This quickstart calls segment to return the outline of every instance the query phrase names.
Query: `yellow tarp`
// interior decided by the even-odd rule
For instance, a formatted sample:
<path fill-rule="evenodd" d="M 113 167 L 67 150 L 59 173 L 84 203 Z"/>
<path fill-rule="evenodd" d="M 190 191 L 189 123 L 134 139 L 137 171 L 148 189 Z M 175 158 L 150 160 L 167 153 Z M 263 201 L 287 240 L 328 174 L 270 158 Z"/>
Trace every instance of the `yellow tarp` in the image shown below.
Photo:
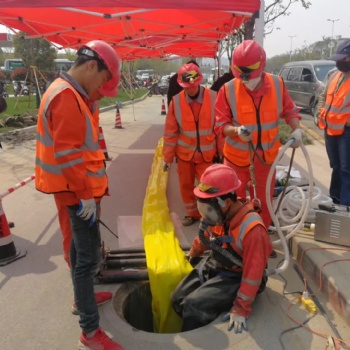
<path fill-rule="evenodd" d="M 166 194 L 166 190 L 168 178 L 168 172 L 163 172 L 162 166 L 163 162 L 162 152 L 163 144 L 163 139 L 160 139 L 157 146 L 153 162 L 143 207 L 142 224 L 142 228 L 150 285 L 152 296 L 152 305 L 154 325 L 154 332 L 159 333 L 173 333 L 180 332 L 181 328 L 181 319 L 174 311 L 171 305 L 170 299 L 170 295 L 181 280 L 192 270 L 192 266 L 188 262 L 176 236 L 173 224 L 170 217 L 169 209 Z"/>

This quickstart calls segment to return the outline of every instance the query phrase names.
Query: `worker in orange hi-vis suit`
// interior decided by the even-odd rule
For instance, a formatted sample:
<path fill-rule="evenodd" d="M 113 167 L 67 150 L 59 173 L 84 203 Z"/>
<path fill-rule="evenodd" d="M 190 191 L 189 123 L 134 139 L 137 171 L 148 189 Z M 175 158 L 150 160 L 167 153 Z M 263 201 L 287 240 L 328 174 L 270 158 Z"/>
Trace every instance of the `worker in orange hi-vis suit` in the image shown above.
<path fill-rule="evenodd" d="M 256 196 L 261 202 L 261 216 L 267 229 L 271 223 L 271 218 L 266 201 L 266 184 L 271 165 L 277 157 L 280 145 L 279 136 L 279 119 L 283 120 L 294 130 L 289 137 L 295 140 L 291 147 L 299 147 L 302 143 L 302 134 L 299 121 L 301 117 L 298 109 L 292 100 L 285 86 L 282 78 L 265 72 L 266 54 L 263 48 L 254 40 L 245 40 L 235 48 L 232 58 L 232 71 L 235 78 L 223 85 L 218 93 L 215 108 L 216 119 L 215 126 L 215 132 L 225 138 L 224 152 L 224 163 L 234 169 L 242 184 L 236 191 L 239 197 L 246 197 L 246 188 L 251 184 L 250 163 L 250 142 L 254 149 L 253 164 L 255 168 L 256 188 Z M 250 197 L 254 199 L 254 191 L 250 185 Z M 273 194 L 273 186 L 271 186 L 270 198 Z"/>
<path fill-rule="evenodd" d="M 217 142 L 217 138 L 214 132 L 214 107 L 217 93 L 200 85 L 203 78 L 200 68 L 196 64 L 191 63 L 182 65 L 178 73 L 178 83 L 185 89 L 173 97 L 170 103 L 165 123 L 163 154 L 164 165 L 163 170 L 168 171 L 175 157 L 178 164 L 177 172 L 179 177 L 180 189 L 183 201 L 186 207 L 187 214 L 182 221 L 182 226 L 188 226 L 192 224 L 200 218 L 195 197 L 193 191 L 196 179 L 199 180 L 205 169 L 211 165 L 215 157 L 220 157 L 222 153 L 223 139 L 222 142 Z"/>

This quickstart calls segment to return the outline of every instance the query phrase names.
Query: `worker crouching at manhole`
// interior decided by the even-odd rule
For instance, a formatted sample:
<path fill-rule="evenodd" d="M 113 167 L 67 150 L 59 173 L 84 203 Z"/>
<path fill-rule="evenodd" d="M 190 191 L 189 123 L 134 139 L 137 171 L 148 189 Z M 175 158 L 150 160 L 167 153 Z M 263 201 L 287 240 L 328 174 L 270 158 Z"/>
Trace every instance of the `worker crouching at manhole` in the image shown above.
<path fill-rule="evenodd" d="M 253 203 L 237 198 L 235 191 L 240 185 L 240 181 L 232 168 L 221 164 L 215 164 L 206 169 L 202 176 L 199 184 L 194 190 L 197 200 L 198 209 L 202 217 L 198 235 L 194 240 L 189 253 L 189 260 L 201 256 L 205 250 L 210 250 L 210 255 L 199 262 L 190 274 L 183 279 L 172 294 L 172 303 L 175 310 L 183 319 L 182 331 L 189 331 L 207 325 L 223 312 L 230 311 L 224 318 L 229 320 L 229 330 L 234 329 L 236 333 L 241 333 L 244 327 L 247 331 L 247 319 L 252 311 L 252 305 L 257 294 L 261 293 L 265 288 L 267 280 L 265 270 L 272 248 L 267 231 L 260 216 L 254 209 Z"/>

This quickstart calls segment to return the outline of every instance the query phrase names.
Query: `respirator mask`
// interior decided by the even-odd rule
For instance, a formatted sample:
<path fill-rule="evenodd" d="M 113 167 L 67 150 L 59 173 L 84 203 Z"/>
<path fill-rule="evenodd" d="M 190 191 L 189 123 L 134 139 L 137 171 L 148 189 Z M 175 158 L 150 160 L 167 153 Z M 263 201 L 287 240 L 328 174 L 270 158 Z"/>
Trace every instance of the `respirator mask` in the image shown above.
<path fill-rule="evenodd" d="M 226 220 L 226 215 L 223 214 L 221 208 L 225 207 L 225 201 L 219 197 L 214 198 L 206 199 L 197 198 L 197 207 L 200 214 L 204 221 L 210 226 L 223 225 Z"/>

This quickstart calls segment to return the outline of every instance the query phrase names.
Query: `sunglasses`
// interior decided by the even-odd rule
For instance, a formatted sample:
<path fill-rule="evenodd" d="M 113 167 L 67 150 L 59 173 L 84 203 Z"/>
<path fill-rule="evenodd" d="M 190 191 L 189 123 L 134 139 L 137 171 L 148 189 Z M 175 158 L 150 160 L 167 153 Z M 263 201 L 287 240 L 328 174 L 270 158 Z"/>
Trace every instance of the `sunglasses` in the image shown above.
<path fill-rule="evenodd" d="M 251 72 L 260 68 L 261 62 L 259 61 L 255 63 L 255 64 L 243 67 L 244 66 L 240 66 L 234 65 L 233 68 L 238 71 L 246 74 L 251 73 Z"/>
<path fill-rule="evenodd" d="M 200 183 L 198 186 L 199 190 L 202 192 L 204 192 L 210 194 L 214 194 L 219 192 L 219 188 L 203 184 L 204 183 Z"/>

